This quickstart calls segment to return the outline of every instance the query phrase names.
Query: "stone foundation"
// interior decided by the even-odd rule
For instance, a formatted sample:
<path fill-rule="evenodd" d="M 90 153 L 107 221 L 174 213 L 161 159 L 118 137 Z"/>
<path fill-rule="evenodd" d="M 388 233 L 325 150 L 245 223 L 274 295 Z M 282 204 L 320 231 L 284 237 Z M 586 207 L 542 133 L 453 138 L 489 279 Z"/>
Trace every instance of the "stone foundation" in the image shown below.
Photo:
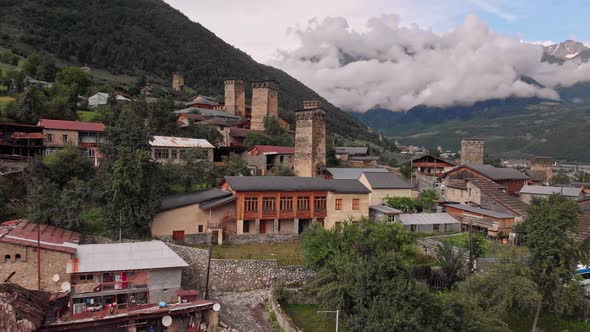
<path fill-rule="evenodd" d="M 289 242 L 297 240 L 300 236 L 297 234 L 291 234 L 269 233 L 265 233 L 263 234 L 250 234 L 230 235 L 224 239 L 224 243 L 229 244 L 241 244 L 258 243 L 281 242 Z"/>

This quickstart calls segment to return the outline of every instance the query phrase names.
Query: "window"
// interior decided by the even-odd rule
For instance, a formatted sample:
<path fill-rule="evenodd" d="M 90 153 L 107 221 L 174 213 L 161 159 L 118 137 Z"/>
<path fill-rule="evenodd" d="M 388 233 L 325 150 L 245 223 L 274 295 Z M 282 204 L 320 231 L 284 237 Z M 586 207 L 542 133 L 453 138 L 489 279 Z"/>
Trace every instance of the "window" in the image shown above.
<path fill-rule="evenodd" d="M 316 196 L 314 202 L 314 209 L 317 210 L 326 210 L 326 196 Z"/>
<path fill-rule="evenodd" d="M 259 209 L 257 209 L 258 205 L 258 198 L 256 197 L 247 197 L 246 196 L 244 204 L 246 213 L 247 212 L 255 212 Z"/>
<path fill-rule="evenodd" d="M 335 209 L 338 210 L 342 210 L 342 199 L 336 199 L 335 202 Z"/>
<path fill-rule="evenodd" d="M 103 282 L 114 282 L 114 274 L 112 273 L 104 273 L 103 276 Z"/>
<path fill-rule="evenodd" d="M 355 210 L 359 210 L 360 208 L 360 200 L 358 199 L 353 199 L 352 202 L 352 209 Z"/>
<path fill-rule="evenodd" d="M 250 223 L 250 221 L 247 221 L 247 220 L 243 222 L 243 233 L 249 233 Z"/>
<path fill-rule="evenodd" d="M 293 209 L 293 198 L 291 197 L 280 197 L 280 210 L 283 211 L 292 211 Z"/>
<path fill-rule="evenodd" d="M 416 225 L 410 225 L 410 231 L 414 232 L 415 230 L 416 232 Z"/>
<path fill-rule="evenodd" d="M 172 149 L 171 152 L 171 158 L 174 159 L 178 159 L 178 151 L 176 149 Z"/>
<path fill-rule="evenodd" d="M 96 150 L 92 149 L 87 149 L 86 152 L 87 156 L 91 158 L 95 158 L 96 156 Z"/>
<path fill-rule="evenodd" d="M 16 254 L 15 257 L 15 262 L 20 262 L 21 260 L 21 256 L 20 254 Z"/>
<path fill-rule="evenodd" d="M 94 276 L 91 274 L 87 274 L 89 275 L 80 275 L 80 277 L 79 278 L 81 283 L 89 283 L 94 282 Z"/>
<path fill-rule="evenodd" d="M 439 228 L 440 230 L 439 226 L 441 225 L 437 224 L 433 224 L 433 231 L 435 232 L 439 232 Z"/>
<path fill-rule="evenodd" d="M 204 228 L 203 225 L 198 225 L 198 233 L 202 233 Z"/>
<path fill-rule="evenodd" d="M 273 197 L 263 197 L 262 206 L 263 204 L 263 211 L 267 212 L 271 212 L 275 211 L 275 200 L 277 200 Z"/>
<path fill-rule="evenodd" d="M 11 256 L 9 255 L 5 255 L 5 261 L 3 262 L 7 263 L 5 262 L 10 262 L 11 260 Z"/>
<path fill-rule="evenodd" d="M 298 210 L 309 210 L 310 207 L 309 202 L 310 201 L 309 197 L 298 197 L 297 200 L 297 206 Z"/>
<path fill-rule="evenodd" d="M 279 159 L 280 164 L 283 164 L 284 162 L 284 156 L 280 156 Z"/>
<path fill-rule="evenodd" d="M 63 136 L 62 134 L 62 141 L 63 143 L 67 143 L 68 141 L 68 135 L 64 134 Z"/>
<path fill-rule="evenodd" d="M 389 217 L 388 215 L 388 221 L 391 222 L 395 222 L 395 217 L 394 215 L 390 215 Z"/>
<path fill-rule="evenodd" d="M 47 142 L 53 142 L 53 134 L 47 134 Z"/>
<path fill-rule="evenodd" d="M 169 150 L 167 149 L 154 149 L 155 158 L 158 159 L 168 159 L 169 157 Z"/>

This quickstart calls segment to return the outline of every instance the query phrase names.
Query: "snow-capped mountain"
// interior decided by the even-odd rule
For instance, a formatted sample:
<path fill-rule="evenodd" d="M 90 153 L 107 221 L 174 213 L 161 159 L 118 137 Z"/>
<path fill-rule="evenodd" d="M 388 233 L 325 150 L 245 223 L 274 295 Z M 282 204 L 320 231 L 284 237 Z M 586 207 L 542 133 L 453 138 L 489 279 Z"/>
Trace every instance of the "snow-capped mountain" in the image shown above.
<path fill-rule="evenodd" d="M 544 49 L 547 54 L 553 57 L 564 60 L 579 59 L 586 61 L 590 60 L 590 48 L 586 46 L 582 43 L 577 41 L 571 40 L 567 40 L 560 43 L 547 46 Z"/>

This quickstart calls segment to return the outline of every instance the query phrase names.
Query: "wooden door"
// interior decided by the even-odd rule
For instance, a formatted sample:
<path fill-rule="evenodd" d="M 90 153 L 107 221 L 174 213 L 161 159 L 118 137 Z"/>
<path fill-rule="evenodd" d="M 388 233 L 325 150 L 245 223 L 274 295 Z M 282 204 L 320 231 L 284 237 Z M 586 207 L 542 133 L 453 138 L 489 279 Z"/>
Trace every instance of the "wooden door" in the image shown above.
<path fill-rule="evenodd" d="M 184 231 L 173 231 L 172 237 L 174 241 L 184 241 L 185 238 Z"/>

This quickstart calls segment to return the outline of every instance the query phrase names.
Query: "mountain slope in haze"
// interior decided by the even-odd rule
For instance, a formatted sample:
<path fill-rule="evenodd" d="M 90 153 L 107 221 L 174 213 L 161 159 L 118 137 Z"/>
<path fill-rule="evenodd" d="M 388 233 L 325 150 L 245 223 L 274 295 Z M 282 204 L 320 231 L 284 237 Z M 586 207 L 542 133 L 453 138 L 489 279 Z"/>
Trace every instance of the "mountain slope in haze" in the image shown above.
<path fill-rule="evenodd" d="M 180 12 L 160 0 L 3 0 L 0 4 L 0 46 L 14 50 L 18 53 L 25 54 L 32 52 L 49 53 L 64 61 L 106 69 L 116 74 L 139 75 L 145 73 L 169 82 L 173 71 L 184 72 L 186 84 L 202 94 L 217 96 L 223 96 L 223 79 L 238 78 L 248 81 L 274 78 L 280 83 L 280 105 L 287 120 L 293 121 L 293 111 L 302 108 L 303 100 L 320 99 L 326 105 L 329 130 L 350 137 L 374 139 L 365 126 L 329 103 L 303 84 L 281 70 L 258 63 L 245 53 L 226 43 L 200 24 L 191 21 Z M 248 26 L 235 28 L 247 30 Z M 248 86 L 247 97 L 252 92 Z"/>
<path fill-rule="evenodd" d="M 554 44 L 544 47 L 544 52 L 551 57 L 563 60 L 580 59 L 584 61 L 590 60 L 590 48 L 586 46 L 582 43 L 577 41 L 571 40 L 567 40 L 558 44 Z"/>

